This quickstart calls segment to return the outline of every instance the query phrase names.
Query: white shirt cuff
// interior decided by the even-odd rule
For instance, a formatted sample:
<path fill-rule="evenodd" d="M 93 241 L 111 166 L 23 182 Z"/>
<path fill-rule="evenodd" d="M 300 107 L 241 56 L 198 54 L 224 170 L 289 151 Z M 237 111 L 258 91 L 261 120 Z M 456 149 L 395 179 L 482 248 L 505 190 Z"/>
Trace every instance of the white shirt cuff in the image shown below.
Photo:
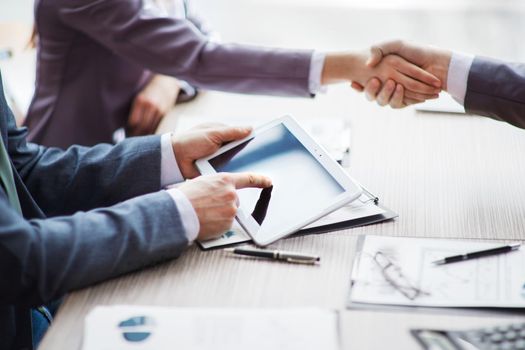
<path fill-rule="evenodd" d="M 185 233 L 190 245 L 191 245 L 198 235 L 200 228 L 199 220 L 194 208 L 189 200 L 183 192 L 176 188 L 171 188 L 166 191 L 171 197 L 175 203 L 177 207 Z"/>
<path fill-rule="evenodd" d="M 166 133 L 161 136 L 161 189 L 169 185 L 177 183 L 184 181 L 184 179 L 176 161 L 171 140 L 171 133 Z"/>
<path fill-rule="evenodd" d="M 322 86 L 321 81 L 322 71 L 323 71 L 326 54 L 318 51 L 314 51 L 312 55 L 311 60 L 309 76 L 309 89 L 311 94 L 315 94 L 320 92 L 323 93 L 326 91 L 326 87 Z"/>
<path fill-rule="evenodd" d="M 453 53 L 450 63 L 449 68 L 447 80 L 447 91 L 456 101 L 462 105 L 464 105 L 464 102 L 467 88 L 469 72 L 475 56 L 457 53 Z"/>

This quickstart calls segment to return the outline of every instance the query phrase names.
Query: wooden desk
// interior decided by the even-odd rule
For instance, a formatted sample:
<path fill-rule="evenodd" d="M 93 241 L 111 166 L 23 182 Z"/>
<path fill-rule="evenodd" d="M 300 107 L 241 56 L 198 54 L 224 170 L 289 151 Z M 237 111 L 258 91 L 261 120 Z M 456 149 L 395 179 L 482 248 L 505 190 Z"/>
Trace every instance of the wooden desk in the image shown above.
<path fill-rule="evenodd" d="M 384 349 L 386 344 L 395 344 L 396 349 L 419 349 L 407 331 L 411 327 L 466 328 L 513 320 L 509 315 L 459 315 L 449 310 L 438 313 L 344 310 L 357 235 L 362 234 L 427 237 L 502 239 L 525 239 L 525 131 L 491 120 L 475 117 L 420 114 L 411 109 L 400 111 L 379 108 L 366 102 L 363 97 L 352 92 L 345 86 L 339 86 L 313 100 L 230 95 L 219 93 L 205 93 L 194 102 L 177 108 L 161 127 L 161 131 L 173 130 L 177 119 L 208 115 L 221 119 L 227 116 L 267 116 L 271 118 L 287 111 L 300 119 L 322 117 L 328 121 L 335 116 L 344 116 L 351 121 L 353 128 L 351 173 L 381 197 L 382 202 L 399 213 L 399 219 L 393 222 L 325 234 L 286 239 L 273 244 L 277 248 L 320 253 L 323 263 L 316 267 L 247 260 L 227 256 L 220 251 L 204 252 L 192 246 L 177 260 L 76 292 L 67 297 L 54 324 L 42 343 L 41 350 L 80 349 L 85 315 L 96 305 L 125 304 L 193 307 L 272 307 L 317 306 L 341 310 L 343 349 Z"/>

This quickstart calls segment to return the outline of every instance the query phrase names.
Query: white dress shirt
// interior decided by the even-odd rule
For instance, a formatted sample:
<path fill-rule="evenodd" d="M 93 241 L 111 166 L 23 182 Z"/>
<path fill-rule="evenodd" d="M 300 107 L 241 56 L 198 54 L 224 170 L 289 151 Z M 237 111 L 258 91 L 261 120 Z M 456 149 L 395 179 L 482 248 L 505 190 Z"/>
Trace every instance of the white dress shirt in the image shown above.
<path fill-rule="evenodd" d="M 315 51 L 312 55 L 309 74 L 309 89 L 311 94 L 315 94 L 320 92 L 324 92 L 326 91 L 325 87 L 321 85 L 321 78 L 325 60 L 326 54 L 322 52 Z"/>
<path fill-rule="evenodd" d="M 457 53 L 453 53 L 451 59 L 448 72 L 447 81 L 447 91 L 456 101 L 462 105 L 464 105 L 464 103 L 470 69 L 474 59 L 474 56 Z"/>
<path fill-rule="evenodd" d="M 181 191 L 174 187 L 172 187 L 167 189 L 167 193 L 171 196 L 177 207 L 185 232 L 185 234 L 190 244 L 196 239 L 200 228 L 198 217 L 190 201 Z M 183 182 L 184 180 L 175 158 L 171 140 L 171 133 L 166 133 L 161 136 L 161 187 L 166 188 L 172 185 Z"/>

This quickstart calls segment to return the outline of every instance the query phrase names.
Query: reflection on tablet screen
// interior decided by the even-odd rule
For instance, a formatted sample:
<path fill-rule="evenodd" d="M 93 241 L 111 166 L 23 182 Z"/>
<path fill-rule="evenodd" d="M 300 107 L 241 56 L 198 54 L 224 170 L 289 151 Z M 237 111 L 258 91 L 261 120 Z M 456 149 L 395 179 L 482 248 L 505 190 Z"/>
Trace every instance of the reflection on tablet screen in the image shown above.
<path fill-rule="evenodd" d="M 343 188 L 308 151 L 282 123 L 257 135 L 253 138 L 208 161 L 217 172 L 252 172 L 266 175 L 272 179 L 273 186 L 266 189 L 243 189 L 238 191 L 240 206 L 244 213 L 250 213 L 255 220 L 261 227 L 259 232 L 270 232 L 294 225 L 323 211 L 335 197 L 344 192 Z"/>

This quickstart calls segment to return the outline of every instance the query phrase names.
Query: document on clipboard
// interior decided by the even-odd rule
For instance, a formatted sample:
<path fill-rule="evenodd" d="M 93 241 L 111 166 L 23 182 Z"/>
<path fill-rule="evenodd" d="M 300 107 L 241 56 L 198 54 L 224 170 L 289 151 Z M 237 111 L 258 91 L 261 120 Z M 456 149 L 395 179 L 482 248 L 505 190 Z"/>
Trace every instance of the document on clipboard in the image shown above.
<path fill-rule="evenodd" d="M 357 304 L 423 307 L 499 308 L 525 308 L 525 250 L 522 249 L 503 254 L 489 256 L 442 265 L 438 265 L 433 262 L 448 256 L 501 246 L 502 242 L 488 242 L 468 240 L 432 239 L 374 236 L 361 236 L 353 268 L 349 305 Z"/>
<path fill-rule="evenodd" d="M 299 231 L 295 235 L 317 234 L 378 223 L 396 218 L 398 214 L 387 208 L 380 203 L 379 198 L 362 186 L 363 190 L 362 196 L 348 205 L 322 218 Z M 348 121 L 343 118 L 330 118 L 329 123 L 324 117 L 301 120 L 302 127 L 310 133 L 328 152 L 335 159 L 344 167 L 348 166 L 351 144 L 351 127 Z M 177 126 L 176 135 L 200 124 L 221 121 L 231 125 L 261 125 L 269 120 L 265 118 L 216 116 L 207 116 L 197 117 L 193 116 L 179 119 Z M 235 220 L 232 228 L 216 239 L 196 242 L 203 250 L 214 249 L 251 242 L 251 238 Z"/>
<path fill-rule="evenodd" d="M 396 213 L 379 204 L 379 198 L 364 189 L 363 193 L 360 198 L 338 210 L 331 213 L 304 228 L 291 237 L 296 235 L 319 234 L 328 232 L 373 224 L 389 220 L 398 217 Z M 235 220 L 232 228 L 217 239 L 205 241 L 198 241 L 199 246 L 204 250 L 221 248 L 234 245 L 251 242 L 251 238 L 249 236 Z"/>

